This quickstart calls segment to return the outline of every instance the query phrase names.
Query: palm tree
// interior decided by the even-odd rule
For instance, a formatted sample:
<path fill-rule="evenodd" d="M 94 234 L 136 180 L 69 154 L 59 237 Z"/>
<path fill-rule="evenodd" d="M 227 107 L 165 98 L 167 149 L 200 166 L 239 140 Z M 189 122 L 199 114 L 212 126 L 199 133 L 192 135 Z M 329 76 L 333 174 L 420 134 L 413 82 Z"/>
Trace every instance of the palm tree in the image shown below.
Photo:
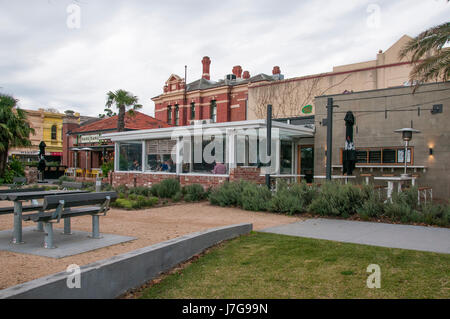
<path fill-rule="evenodd" d="M 138 97 L 133 95 L 129 92 L 120 89 L 114 92 L 110 91 L 107 93 L 107 97 L 106 108 L 111 108 L 114 103 L 119 110 L 118 117 L 118 131 L 120 132 L 125 130 L 125 115 L 127 108 L 131 108 L 127 111 L 130 115 L 134 115 L 134 111 L 142 108 L 142 104 L 138 104 Z"/>
<path fill-rule="evenodd" d="M 35 132 L 26 119 L 26 112 L 17 107 L 17 100 L 8 95 L 0 94 L 0 176 L 4 176 L 8 156 L 8 152 L 11 147 L 21 147 L 32 146 L 29 137 L 30 133 L 35 134 Z"/>
<path fill-rule="evenodd" d="M 446 81 L 450 78 L 450 48 L 444 46 L 450 41 L 450 23 L 448 22 L 443 24 L 433 27 L 423 32 L 413 39 L 408 42 L 402 49 L 399 55 L 401 59 L 411 55 L 410 61 L 414 65 L 410 75 L 410 82 L 416 84 L 416 88 L 421 83 L 434 80 L 439 81 L 439 80 Z"/>

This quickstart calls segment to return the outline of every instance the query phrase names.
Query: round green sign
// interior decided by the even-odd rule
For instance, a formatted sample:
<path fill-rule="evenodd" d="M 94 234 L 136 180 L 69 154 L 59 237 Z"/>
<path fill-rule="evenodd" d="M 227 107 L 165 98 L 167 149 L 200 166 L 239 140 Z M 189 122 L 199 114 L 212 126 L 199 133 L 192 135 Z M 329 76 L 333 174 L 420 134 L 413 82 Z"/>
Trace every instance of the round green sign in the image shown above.
<path fill-rule="evenodd" d="M 303 107 L 301 111 L 304 114 L 308 114 L 312 113 L 312 105 L 307 105 Z"/>

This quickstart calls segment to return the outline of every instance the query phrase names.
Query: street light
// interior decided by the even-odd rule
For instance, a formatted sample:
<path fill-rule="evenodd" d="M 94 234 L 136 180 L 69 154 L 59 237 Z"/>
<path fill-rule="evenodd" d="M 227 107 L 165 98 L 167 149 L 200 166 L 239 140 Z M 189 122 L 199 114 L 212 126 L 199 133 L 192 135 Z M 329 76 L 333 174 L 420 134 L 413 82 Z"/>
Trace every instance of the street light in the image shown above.
<path fill-rule="evenodd" d="M 407 158 L 408 146 L 409 142 L 412 138 L 412 134 L 415 133 L 420 133 L 420 131 L 412 128 L 404 128 L 393 131 L 396 133 L 402 133 L 402 137 L 403 141 L 405 141 L 404 164 L 405 162 L 404 169 L 404 174 L 400 175 L 403 177 L 409 177 L 409 175 L 407 173 Z"/>

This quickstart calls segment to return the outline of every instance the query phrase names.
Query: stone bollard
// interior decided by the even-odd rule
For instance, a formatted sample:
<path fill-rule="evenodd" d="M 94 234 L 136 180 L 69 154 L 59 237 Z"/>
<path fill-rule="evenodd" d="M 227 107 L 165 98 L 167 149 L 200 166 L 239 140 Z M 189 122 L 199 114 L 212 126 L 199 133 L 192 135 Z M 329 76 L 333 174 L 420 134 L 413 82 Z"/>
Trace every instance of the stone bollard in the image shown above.
<path fill-rule="evenodd" d="M 98 177 L 96 178 L 95 187 L 95 192 L 101 192 L 102 180 L 102 178 Z"/>

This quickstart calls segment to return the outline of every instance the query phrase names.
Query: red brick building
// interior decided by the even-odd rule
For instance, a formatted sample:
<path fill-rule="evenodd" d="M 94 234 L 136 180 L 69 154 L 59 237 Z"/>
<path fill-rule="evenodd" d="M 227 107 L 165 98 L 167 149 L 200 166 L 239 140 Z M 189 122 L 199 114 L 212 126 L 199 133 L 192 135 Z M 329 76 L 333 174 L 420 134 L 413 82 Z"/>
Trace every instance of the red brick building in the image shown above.
<path fill-rule="evenodd" d="M 108 139 L 101 138 L 103 134 L 117 132 L 118 115 L 108 118 L 95 121 L 91 120 L 81 124 L 79 118 L 71 114 L 67 114 L 63 123 L 63 165 L 70 167 L 75 167 L 85 169 L 100 168 L 103 163 L 114 159 L 114 144 Z M 161 128 L 169 127 L 170 125 L 152 117 L 136 111 L 133 117 L 126 112 L 125 121 L 125 131 Z"/>
<path fill-rule="evenodd" d="M 202 60 L 203 70 L 201 78 L 186 85 L 185 81 L 186 80 L 173 73 L 166 82 L 163 89 L 163 93 L 156 97 L 152 98 L 155 104 L 155 117 L 159 120 L 172 125 L 179 126 L 192 125 L 195 120 L 199 121 L 204 124 L 209 123 L 236 121 L 247 120 L 248 94 L 248 88 L 250 84 L 260 82 L 268 82 L 284 78 L 281 74 L 278 66 L 273 67 L 273 76 L 266 75 L 262 73 L 252 77 L 248 71 L 243 71 L 242 66 L 233 66 L 231 74 L 225 75 L 224 79 L 217 81 L 210 80 L 210 67 L 211 61 L 209 57 L 205 56 Z"/>

